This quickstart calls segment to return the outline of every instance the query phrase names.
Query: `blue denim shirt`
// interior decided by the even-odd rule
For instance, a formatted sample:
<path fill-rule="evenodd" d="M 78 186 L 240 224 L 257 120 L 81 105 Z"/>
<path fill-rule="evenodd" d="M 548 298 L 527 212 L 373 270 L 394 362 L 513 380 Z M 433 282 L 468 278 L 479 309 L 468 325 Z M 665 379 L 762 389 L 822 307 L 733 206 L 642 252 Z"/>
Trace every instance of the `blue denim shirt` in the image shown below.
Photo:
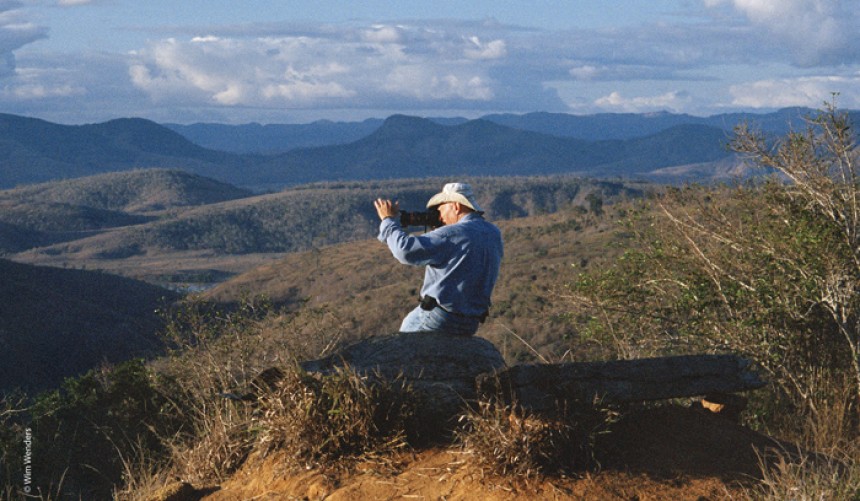
<path fill-rule="evenodd" d="M 503 252 L 501 233 L 497 227 L 475 212 L 468 214 L 455 224 L 443 226 L 423 235 L 411 235 L 403 230 L 397 218 L 385 218 L 380 225 L 379 240 L 387 244 L 396 259 L 405 264 L 426 266 L 421 295 L 434 297 L 442 308 L 450 312 L 479 317 L 488 310 L 493 289 L 497 280 Z"/>

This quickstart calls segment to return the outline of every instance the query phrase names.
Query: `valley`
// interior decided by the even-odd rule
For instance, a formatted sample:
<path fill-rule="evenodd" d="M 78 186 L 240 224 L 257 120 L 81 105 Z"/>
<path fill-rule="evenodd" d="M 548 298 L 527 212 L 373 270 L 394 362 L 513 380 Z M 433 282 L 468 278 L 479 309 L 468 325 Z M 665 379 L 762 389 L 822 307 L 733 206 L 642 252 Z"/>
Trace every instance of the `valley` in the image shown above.
<path fill-rule="evenodd" d="M 11 305 L 0 316 L 14 315 L 5 322 L 5 345 L 21 347 L 4 353 L 21 359 L 24 366 L 56 368 L 49 375 L 33 370 L 5 374 L 0 387 L 44 388 L 100 363 L 159 353 L 159 320 L 154 313 L 189 292 L 228 306 L 248 297 L 265 296 L 281 307 L 293 310 L 301 307 L 324 308 L 349 326 L 349 340 L 396 329 L 399 314 L 381 315 L 385 311 L 405 312 L 415 300 L 422 270 L 398 265 L 375 238 L 379 221 L 370 202 L 377 195 L 400 199 L 403 209 L 418 210 L 443 182 L 442 178 L 310 184 L 260 196 L 202 176 L 171 170 L 156 169 L 104 174 L 0 191 L 0 246 L 2 261 L 23 278 L 0 282 L 0 291 Z M 584 228 L 599 227 L 607 233 L 611 225 L 600 213 L 616 204 L 640 198 L 655 187 L 644 183 L 592 180 L 566 176 L 544 177 L 471 178 L 488 218 L 501 226 L 510 243 L 497 295 L 498 315 L 505 323 L 487 322 L 486 336 L 511 345 L 512 358 L 533 357 L 509 332 L 525 328 L 549 350 L 558 349 L 552 327 L 538 319 L 546 314 L 544 293 L 563 270 L 606 254 L 577 233 Z M 112 307 L 102 303 L 104 293 L 126 307 L 123 328 L 99 319 L 102 311 L 110 319 Z M 72 351 L 64 343 L 106 347 L 62 363 Z M 111 283 L 96 293 L 86 283 Z M 45 316 L 44 300 L 59 309 Z M 20 289 L 27 276 L 32 277 L 26 296 Z M 151 291 L 145 300 L 136 292 L 140 287 Z M 61 300 L 62 290 L 78 291 Z M 95 342 L 118 335 L 116 342 Z M 148 339 L 144 345 L 132 339 Z"/>

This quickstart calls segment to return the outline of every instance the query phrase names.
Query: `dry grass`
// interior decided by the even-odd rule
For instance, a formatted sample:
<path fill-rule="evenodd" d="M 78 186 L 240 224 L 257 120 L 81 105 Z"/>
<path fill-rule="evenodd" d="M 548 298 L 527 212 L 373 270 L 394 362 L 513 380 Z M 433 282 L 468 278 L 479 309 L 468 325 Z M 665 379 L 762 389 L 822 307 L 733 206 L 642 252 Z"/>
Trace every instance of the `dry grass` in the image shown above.
<path fill-rule="evenodd" d="M 165 459 L 155 457 L 143 447 L 137 447 L 134 457 L 123 458 L 123 484 L 114 487 L 113 498 L 117 501 L 142 501 L 150 499 L 150 494 L 162 488 L 172 480 L 171 472 L 165 463 Z"/>
<path fill-rule="evenodd" d="M 223 481 L 243 465 L 257 443 L 260 429 L 254 419 L 258 402 L 227 399 L 224 394 L 244 391 L 264 369 L 293 364 L 302 359 L 321 356 L 336 344 L 341 332 L 338 320 L 323 310 L 307 308 L 298 313 L 289 314 L 275 309 L 261 299 L 244 301 L 235 308 L 226 310 L 206 301 L 192 301 L 171 313 L 164 337 L 173 348 L 171 355 L 158 361 L 155 366 L 170 384 L 163 391 L 174 399 L 176 408 L 186 423 L 184 429 L 175 436 L 161 437 L 171 456 L 157 464 L 145 457 L 134 458 L 126 464 L 125 487 L 120 491 L 126 499 L 135 499 L 139 492 L 150 492 L 162 486 L 166 479 L 178 478 L 196 485 L 207 485 Z"/>
<path fill-rule="evenodd" d="M 794 412 L 788 413 L 779 423 L 780 429 L 774 432 L 799 445 L 774 451 L 761 459 L 762 481 L 748 492 L 749 498 L 764 501 L 792 499 L 797 500 L 860 500 L 860 432 L 857 421 L 856 397 L 848 375 L 825 370 L 812 372 L 807 382 L 809 393 L 795 404 Z"/>
<path fill-rule="evenodd" d="M 860 461 L 857 449 L 852 452 L 841 451 L 839 456 L 833 456 L 785 450 L 774 453 L 774 457 L 762 462 L 763 477 L 760 483 L 747 491 L 750 499 L 766 501 L 789 500 L 860 500 Z"/>
<path fill-rule="evenodd" d="M 390 455 L 408 446 L 409 428 L 414 415 L 411 387 L 401 378 L 389 382 L 381 378 L 359 375 L 346 367 L 326 376 L 310 375 L 297 370 L 289 371 L 271 394 L 265 395 L 260 399 L 262 413 L 254 424 L 261 430 L 260 443 L 261 451 L 266 454 L 276 450 L 286 452 L 294 467 L 328 469 L 350 465 L 352 461 Z"/>
<path fill-rule="evenodd" d="M 457 434 L 464 451 L 485 474 L 516 479 L 529 479 L 545 475 L 571 474 L 594 465 L 593 448 L 595 439 L 598 434 L 607 432 L 609 426 L 614 420 L 614 413 L 596 406 L 584 406 L 574 411 L 562 409 L 553 416 L 531 414 L 517 404 L 506 404 L 497 399 L 481 401 L 461 417 L 462 428 Z"/>
<path fill-rule="evenodd" d="M 171 459 L 176 475 L 184 480 L 197 484 L 206 484 L 225 480 L 241 466 L 253 450 L 255 439 L 252 427 L 251 408 L 248 403 L 235 403 L 226 400 L 212 402 L 212 407 L 200 410 L 209 414 L 197 417 L 197 429 L 187 436 L 179 438 L 171 445 Z"/>

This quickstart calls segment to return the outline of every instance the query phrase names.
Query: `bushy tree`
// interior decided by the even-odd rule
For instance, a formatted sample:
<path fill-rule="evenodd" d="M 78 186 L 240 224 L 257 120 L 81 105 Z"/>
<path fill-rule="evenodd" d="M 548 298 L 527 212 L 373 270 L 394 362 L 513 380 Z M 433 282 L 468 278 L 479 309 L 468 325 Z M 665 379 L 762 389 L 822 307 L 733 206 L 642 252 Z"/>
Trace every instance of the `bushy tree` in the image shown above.
<path fill-rule="evenodd" d="M 838 111 L 833 104 L 828 104 L 822 114 L 809 120 L 809 127 L 803 132 L 792 133 L 774 146 L 770 146 L 764 136 L 745 127 L 738 128 L 733 147 L 736 151 L 749 155 L 759 166 L 772 169 L 788 179 L 780 198 L 776 200 L 775 209 L 793 210 L 796 219 L 807 218 L 823 235 L 809 244 L 818 246 L 818 267 L 810 270 L 796 266 L 798 273 L 804 273 L 811 282 L 810 305 L 824 310 L 828 318 L 828 327 L 837 331 L 841 340 L 834 340 L 838 346 L 817 348 L 830 349 L 845 353 L 850 361 L 858 397 L 860 397 L 860 302 L 857 295 L 860 290 L 860 177 L 856 136 L 846 115 Z"/>
<path fill-rule="evenodd" d="M 817 385 L 813 382 L 824 373 L 837 378 L 849 373 L 855 382 L 855 394 L 860 399 L 860 300 L 857 295 L 860 277 L 860 195 L 855 138 L 845 115 L 830 105 L 809 120 L 806 129 L 773 141 L 746 125 L 740 125 L 730 146 L 760 168 L 769 170 L 772 176 L 721 188 L 690 187 L 668 190 L 627 222 L 639 237 L 638 244 L 611 268 L 580 277 L 571 289 L 574 309 L 582 337 L 612 344 L 619 357 L 634 357 L 668 352 L 731 351 L 751 357 L 781 390 L 814 410 Z"/>

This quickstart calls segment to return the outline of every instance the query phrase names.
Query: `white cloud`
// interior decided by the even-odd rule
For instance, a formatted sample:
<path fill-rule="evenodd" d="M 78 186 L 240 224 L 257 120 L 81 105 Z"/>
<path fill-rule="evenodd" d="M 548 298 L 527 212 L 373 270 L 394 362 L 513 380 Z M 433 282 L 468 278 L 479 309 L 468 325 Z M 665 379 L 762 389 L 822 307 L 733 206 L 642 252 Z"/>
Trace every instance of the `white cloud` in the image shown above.
<path fill-rule="evenodd" d="M 387 43 L 398 43 L 401 39 L 401 34 L 397 27 L 385 25 L 376 25 L 362 32 L 362 38 L 367 42 L 384 44 Z"/>
<path fill-rule="evenodd" d="M 47 29 L 36 25 L 26 20 L 21 9 L 22 3 L 15 1 L 0 2 L 0 78 L 7 77 L 14 74 L 16 67 L 15 51 L 33 42 L 47 37 Z"/>
<path fill-rule="evenodd" d="M 192 38 L 191 41 L 193 43 L 202 43 L 217 42 L 221 40 L 219 37 L 209 35 L 207 36 L 197 36 Z"/>
<path fill-rule="evenodd" d="M 836 64 L 860 61 L 860 16 L 855 0 L 705 0 L 705 6 L 712 7 L 727 5 L 743 15 L 758 29 L 762 30 L 776 38 L 775 43 L 787 44 L 790 56 L 795 63 L 802 66 L 812 66 Z"/>
<path fill-rule="evenodd" d="M 338 104 L 348 107 L 356 102 L 384 104 L 392 100 L 415 99 L 422 102 L 438 100 L 487 101 L 494 96 L 487 70 L 479 62 L 497 60 L 505 55 L 505 43 L 497 39 L 483 45 L 476 36 L 468 39 L 408 26 L 375 25 L 369 29 L 358 29 L 348 33 L 270 36 L 261 38 L 216 35 L 196 36 L 187 41 L 165 38 L 133 54 L 128 73 L 134 86 L 146 93 L 156 102 L 188 101 L 221 105 L 307 107 Z M 474 58 L 471 62 L 461 55 Z"/>
<path fill-rule="evenodd" d="M 41 100 L 47 98 L 82 96 L 86 94 L 85 89 L 68 84 L 60 84 L 51 86 L 45 84 L 33 83 L 31 84 L 20 84 L 3 87 L 0 91 L 4 99 L 14 99 L 19 101 L 36 100 Z"/>
<path fill-rule="evenodd" d="M 506 45 L 503 40 L 494 40 L 485 44 L 481 42 L 478 36 L 473 36 L 468 39 L 472 45 L 466 47 L 464 52 L 466 56 L 471 59 L 477 59 L 490 60 L 504 58 L 507 54 Z"/>
<path fill-rule="evenodd" d="M 732 97 L 732 105 L 753 108 L 775 108 L 801 106 L 820 108 L 825 100 L 830 100 L 832 93 L 840 93 L 839 106 L 851 108 L 860 106 L 860 74 L 852 76 L 820 76 L 785 79 L 772 79 L 734 85 L 730 86 L 729 91 Z"/>
<path fill-rule="evenodd" d="M 571 68 L 569 71 L 570 75 L 577 80 L 593 80 L 599 77 L 604 72 L 604 68 L 599 68 L 591 64 L 587 64 Z"/>
<path fill-rule="evenodd" d="M 73 6 L 86 5 L 91 4 L 95 2 L 95 0 L 59 0 L 57 5 L 64 6 Z"/>
<path fill-rule="evenodd" d="M 492 99 L 493 91 L 482 78 L 463 71 L 458 74 L 452 73 L 445 74 L 435 69 L 426 67 L 422 65 L 409 65 L 396 67 L 388 74 L 384 86 L 386 90 L 398 95 L 413 97 L 421 101 L 458 99 L 483 101 Z"/>
<path fill-rule="evenodd" d="M 675 111 L 683 110 L 686 105 L 690 103 L 691 97 L 685 92 L 677 91 L 674 91 L 655 96 L 640 96 L 629 98 L 624 97 L 618 92 L 611 92 L 609 95 L 601 97 L 594 101 L 594 105 L 604 110 L 620 112 L 639 112 L 660 111 L 664 110 Z"/>
<path fill-rule="evenodd" d="M 303 24 L 280 22 L 195 26 L 159 26 L 147 34 L 152 41 L 130 53 L 47 53 L 38 48 L 57 44 L 40 44 L 23 51 L 17 50 L 48 32 L 27 22 L 28 11 L 14 0 L 0 0 L 0 105 L 5 110 L 38 110 L 44 113 L 112 117 L 135 113 L 170 121 L 170 116 L 230 120 L 275 120 L 320 112 L 330 118 L 336 110 L 362 110 L 375 116 L 393 112 L 471 116 L 501 111 L 639 112 L 661 110 L 695 113 L 721 112 L 731 106 L 771 108 L 786 105 L 817 106 L 834 91 L 842 92 L 841 104 L 856 103 L 860 93 L 855 72 L 860 66 L 860 39 L 844 27 L 858 15 L 846 12 L 846 3 L 830 0 L 787 1 L 700 0 L 696 17 L 602 29 L 541 30 L 479 21 L 416 20 L 379 23 Z M 839 59 L 840 65 L 815 69 L 816 77 L 795 78 L 798 64 L 820 64 Z M 829 20 L 837 24 L 825 34 L 815 32 Z M 802 18 L 811 12 L 816 23 Z M 826 75 L 839 73 L 842 81 Z"/>

